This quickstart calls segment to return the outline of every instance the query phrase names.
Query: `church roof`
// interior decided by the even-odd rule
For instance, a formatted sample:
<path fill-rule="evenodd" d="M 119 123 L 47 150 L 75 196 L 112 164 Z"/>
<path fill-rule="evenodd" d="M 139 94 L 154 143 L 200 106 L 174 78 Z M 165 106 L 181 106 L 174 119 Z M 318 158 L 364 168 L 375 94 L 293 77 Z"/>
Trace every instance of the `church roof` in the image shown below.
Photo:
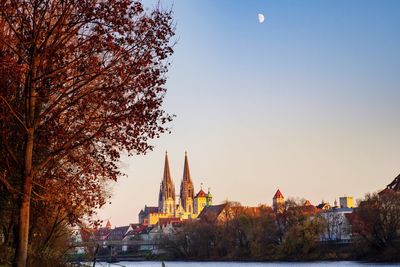
<path fill-rule="evenodd" d="M 153 213 L 158 213 L 158 207 L 146 206 L 144 210 L 144 214 L 147 215 Z"/>
<path fill-rule="evenodd" d="M 278 189 L 275 194 L 274 197 L 275 198 L 283 198 L 283 195 L 279 189 Z"/>
<path fill-rule="evenodd" d="M 106 228 L 111 228 L 111 224 L 109 220 L 108 219 L 106 226 Z"/>
<path fill-rule="evenodd" d="M 207 196 L 205 192 L 201 189 L 200 190 L 196 195 L 195 197 L 197 198 L 202 197 L 206 197 Z"/>
<path fill-rule="evenodd" d="M 207 206 L 203 208 L 198 217 L 201 221 L 211 222 L 215 222 L 216 221 L 218 217 L 225 208 L 228 205 L 226 204 L 221 204 L 219 205 Z"/>

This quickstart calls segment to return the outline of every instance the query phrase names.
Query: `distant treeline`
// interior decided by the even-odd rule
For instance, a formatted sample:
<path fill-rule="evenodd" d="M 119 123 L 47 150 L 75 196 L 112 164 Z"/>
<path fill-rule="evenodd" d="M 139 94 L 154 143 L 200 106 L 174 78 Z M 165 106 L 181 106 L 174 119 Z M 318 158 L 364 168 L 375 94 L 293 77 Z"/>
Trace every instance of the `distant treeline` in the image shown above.
<path fill-rule="evenodd" d="M 163 247 L 167 252 L 170 259 L 220 260 L 358 260 L 381 261 L 400 261 L 400 192 L 389 191 L 382 194 L 374 194 L 368 195 L 360 202 L 358 208 L 347 217 L 351 223 L 352 242 L 345 243 L 340 241 L 321 242 L 321 236 L 330 228 L 330 222 L 319 212 L 315 212 L 303 204 L 292 200 L 286 201 L 281 212 L 276 213 L 266 207 L 261 207 L 260 212 L 254 215 L 248 212 L 237 212 L 228 220 L 221 222 L 191 221 L 183 224 L 176 234 L 164 238 Z M 240 207 L 235 209 L 240 211 Z"/>

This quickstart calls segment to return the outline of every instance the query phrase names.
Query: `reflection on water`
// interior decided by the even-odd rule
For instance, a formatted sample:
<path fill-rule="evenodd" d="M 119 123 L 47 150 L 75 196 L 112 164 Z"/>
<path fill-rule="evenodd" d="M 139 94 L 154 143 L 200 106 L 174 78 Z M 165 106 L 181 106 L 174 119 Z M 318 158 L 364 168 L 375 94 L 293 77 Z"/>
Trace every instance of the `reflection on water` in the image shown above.
<path fill-rule="evenodd" d="M 297 266 L 327 267 L 332 267 L 336 266 L 343 267 L 359 267 L 374 266 L 387 267 L 400 266 L 399 264 L 377 264 L 346 261 L 334 261 L 330 262 L 267 262 L 269 263 L 261 262 L 164 262 L 165 267 L 227 267 L 283 267 Z M 128 267 L 163 267 L 162 262 L 154 261 L 143 261 L 139 262 L 129 262 L 109 263 L 97 262 L 95 266 L 104 267 L 119 267 L 123 266 Z"/>

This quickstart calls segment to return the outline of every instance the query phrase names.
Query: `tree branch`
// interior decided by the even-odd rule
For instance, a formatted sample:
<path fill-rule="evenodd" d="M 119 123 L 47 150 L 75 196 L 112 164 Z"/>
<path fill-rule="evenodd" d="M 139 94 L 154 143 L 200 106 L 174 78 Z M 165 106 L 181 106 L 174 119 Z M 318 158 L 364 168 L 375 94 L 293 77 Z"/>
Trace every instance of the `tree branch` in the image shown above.
<path fill-rule="evenodd" d="M 28 132 L 28 129 L 23 121 L 19 117 L 7 101 L 3 96 L 0 96 L 0 99 L 4 100 L 3 101 L 9 109 L 16 119 L 17 119 L 27 132 Z"/>

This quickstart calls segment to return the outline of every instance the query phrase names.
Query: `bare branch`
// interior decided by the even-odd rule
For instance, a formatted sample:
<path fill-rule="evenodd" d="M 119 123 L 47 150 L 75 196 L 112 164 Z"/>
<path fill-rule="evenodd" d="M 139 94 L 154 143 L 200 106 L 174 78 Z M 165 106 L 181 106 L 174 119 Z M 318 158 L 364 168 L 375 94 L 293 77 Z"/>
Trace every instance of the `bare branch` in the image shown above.
<path fill-rule="evenodd" d="M 26 131 L 27 133 L 28 131 L 28 129 L 25 124 L 21 119 L 16 113 L 7 101 L 3 96 L 0 96 L 0 97 L 9 109 L 13 115 L 20 123 Z"/>

